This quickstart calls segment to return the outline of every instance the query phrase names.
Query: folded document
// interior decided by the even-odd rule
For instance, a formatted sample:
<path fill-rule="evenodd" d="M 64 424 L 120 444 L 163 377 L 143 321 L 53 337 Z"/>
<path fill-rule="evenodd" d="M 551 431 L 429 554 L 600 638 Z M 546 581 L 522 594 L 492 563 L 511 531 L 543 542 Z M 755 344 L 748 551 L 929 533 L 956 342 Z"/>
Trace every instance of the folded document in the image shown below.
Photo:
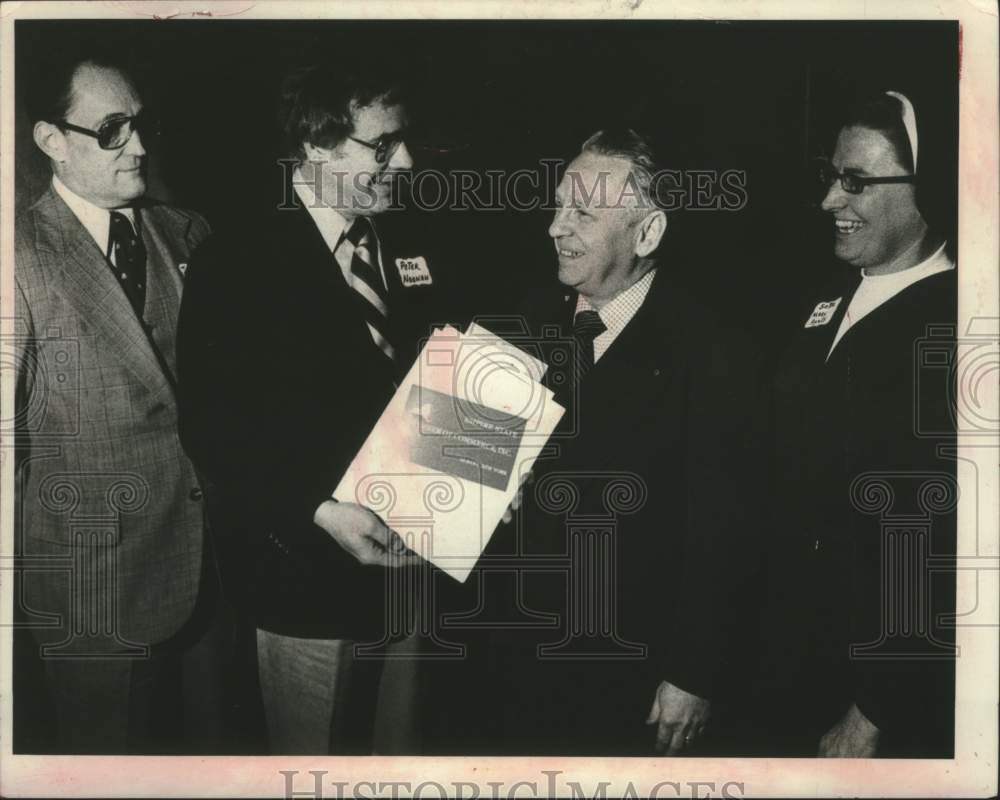
<path fill-rule="evenodd" d="M 553 399 L 552 392 L 541 384 L 547 365 L 474 323 L 464 334 L 451 327 L 435 330 L 332 495 L 338 500 L 358 503 L 376 512 L 417 554 L 464 583 L 529 471 L 565 411 Z"/>

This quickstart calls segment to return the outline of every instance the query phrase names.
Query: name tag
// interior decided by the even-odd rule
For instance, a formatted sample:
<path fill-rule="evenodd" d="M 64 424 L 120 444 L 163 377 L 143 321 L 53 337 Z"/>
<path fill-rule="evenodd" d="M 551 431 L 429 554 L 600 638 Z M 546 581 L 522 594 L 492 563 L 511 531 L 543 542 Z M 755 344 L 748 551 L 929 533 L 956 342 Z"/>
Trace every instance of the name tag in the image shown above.
<path fill-rule="evenodd" d="M 432 284 L 432 280 L 427 263 L 424 257 L 419 256 L 408 258 L 398 258 L 394 260 L 403 286 L 407 287 L 419 285 L 427 285 Z"/>
<path fill-rule="evenodd" d="M 815 308 L 803 327 L 808 328 L 822 326 L 828 324 L 832 318 L 843 298 L 841 297 L 831 301 L 820 302 Z"/>

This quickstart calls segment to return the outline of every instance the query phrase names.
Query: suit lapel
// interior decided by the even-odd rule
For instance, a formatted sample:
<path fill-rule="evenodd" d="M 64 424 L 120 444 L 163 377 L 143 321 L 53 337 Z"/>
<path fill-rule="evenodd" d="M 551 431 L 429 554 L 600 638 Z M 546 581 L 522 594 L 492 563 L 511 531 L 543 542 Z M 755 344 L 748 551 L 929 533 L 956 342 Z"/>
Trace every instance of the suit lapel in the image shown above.
<path fill-rule="evenodd" d="M 287 260 L 299 274 L 304 286 L 312 287 L 318 284 L 329 290 L 329 333 L 332 338 L 341 340 L 341 345 L 366 353 L 373 369 L 382 369 L 383 362 L 388 365 L 388 360 L 374 342 L 360 310 L 363 302 L 345 278 L 340 266 L 330 251 L 309 212 L 303 206 L 293 211 L 277 211 L 277 226 L 282 233 L 276 240 L 288 243 Z M 392 371 L 386 367 L 387 375 Z"/>
<path fill-rule="evenodd" d="M 402 344 L 403 335 L 400 320 L 404 306 L 403 287 L 394 260 L 394 253 L 388 241 L 393 237 L 385 235 L 387 227 L 382 220 L 377 221 L 372 222 L 378 241 L 382 268 L 385 276 L 389 313 L 387 325 L 387 332 L 398 352 Z"/>
<path fill-rule="evenodd" d="M 620 332 L 584 380 L 584 386 L 589 381 L 596 383 L 603 383 L 605 378 L 617 380 L 621 370 L 648 369 L 658 368 L 663 376 L 669 377 L 674 371 L 666 369 L 676 351 L 676 335 L 670 335 L 671 324 L 679 315 L 669 307 L 675 300 L 666 290 L 665 281 L 658 271 L 642 304 L 633 317 Z M 576 306 L 574 297 L 570 311 Z"/>
<path fill-rule="evenodd" d="M 185 241 L 188 233 L 186 220 L 165 215 L 153 209 L 136 210 L 140 218 L 141 233 L 147 252 L 147 287 L 144 317 L 155 345 L 163 360 L 163 367 L 173 383 L 176 369 L 175 346 L 176 336 L 176 322 L 178 317 L 182 287 L 182 277 L 179 266 L 183 253 L 177 250 L 177 243 Z"/>
<path fill-rule="evenodd" d="M 309 213 L 304 207 L 300 206 L 293 210 L 275 210 L 275 224 L 282 241 L 287 243 L 287 256 L 290 266 L 301 273 L 304 279 L 309 281 L 317 279 L 331 290 L 341 303 L 346 304 L 353 301 L 354 290 L 349 286 L 334 255 L 328 248 L 323 237 Z"/>
<path fill-rule="evenodd" d="M 394 255 L 389 242 L 392 237 L 386 235 L 386 230 L 391 227 L 381 220 L 372 222 L 379 244 L 380 255 L 385 276 L 387 292 L 392 304 L 398 304 L 398 298 L 403 288 L 395 266 Z"/>
<path fill-rule="evenodd" d="M 40 255 L 47 251 L 54 254 L 52 264 L 62 275 L 67 298 L 94 327 L 102 333 L 105 343 L 152 393 L 172 396 L 172 388 L 149 341 L 124 292 L 112 273 L 99 247 L 66 204 L 50 189 L 34 209 L 46 223 L 39 226 L 36 247 Z"/>

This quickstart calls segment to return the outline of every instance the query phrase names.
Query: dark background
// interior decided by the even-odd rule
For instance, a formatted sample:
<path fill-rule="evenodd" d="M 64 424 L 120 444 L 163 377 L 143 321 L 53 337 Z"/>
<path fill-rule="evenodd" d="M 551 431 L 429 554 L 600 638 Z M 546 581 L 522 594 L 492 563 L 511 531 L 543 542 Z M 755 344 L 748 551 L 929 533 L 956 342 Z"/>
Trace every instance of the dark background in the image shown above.
<path fill-rule="evenodd" d="M 669 168 L 746 170 L 749 202 L 741 212 L 687 211 L 674 216 L 666 250 L 668 267 L 757 335 L 778 340 L 801 311 L 795 300 L 829 268 L 830 226 L 816 210 L 818 195 L 810 181 L 812 157 L 830 153 L 842 107 L 859 91 L 901 90 L 914 100 L 920 127 L 921 198 L 934 220 L 950 234 L 955 222 L 959 24 L 934 22 L 748 22 L 648 21 L 639 22 L 218 21 L 19 21 L 16 25 L 17 79 L 54 49 L 92 45 L 112 49 L 138 65 L 146 103 L 160 110 L 165 134 L 151 151 L 153 195 L 201 211 L 216 223 L 250 197 L 273 203 L 273 182 L 259 177 L 277 156 L 273 100 L 287 70 L 316 59 L 373 50 L 406 65 L 417 89 L 412 108 L 418 139 L 435 150 L 416 150 L 417 168 L 538 169 L 542 158 L 571 159 L 589 133 L 610 124 L 647 130 L 663 145 Z M 551 213 L 435 211 L 432 222 L 454 247 L 463 295 L 481 313 L 509 310 L 521 296 L 553 282 L 556 262 L 546 232 Z M 19 205 L 41 193 L 49 168 L 34 146 L 19 102 L 16 176 Z"/>
<path fill-rule="evenodd" d="M 585 138 L 603 126 L 629 126 L 649 132 L 663 146 L 670 169 L 745 169 L 749 204 L 738 212 L 686 210 L 672 216 L 663 265 L 773 354 L 806 316 L 800 301 L 816 303 L 809 290 L 832 268 L 831 225 L 818 210 L 819 194 L 810 180 L 813 157 L 830 153 L 844 106 L 859 91 L 900 90 L 914 101 L 921 131 L 919 196 L 930 220 L 954 240 L 958 121 L 959 24 L 920 22 L 546 22 L 158 21 L 18 21 L 15 27 L 17 106 L 15 182 L 20 211 L 44 190 L 51 172 L 33 143 L 22 100 L 32 71 L 59 49 L 89 47 L 114 51 L 137 65 L 145 103 L 160 111 L 164 135 L 150 149 L 152 195 L 203 212 L 215 226 L 233 219 L 245 203 L 277 203 L 273 181 L 264 178 L 278 156 L 273 106 L 282 77 L 296 65 L 370 50 L 406 64 L 417 89 L 411 109 L 417 140 L 431 149 L 413 148 L 418 168 L 492 170 L 539 169 L 540 159 L 572 159 Z M 546 232 L 552 213 L 507 211 L 439 211 L 427 218 L 452 247 L 462 304 L 473 313 L 492 314 L 514 310 L 525 296 L 556 290 L 554 252 Z M 259 708 L 244 711 L 232 752 L 261 748 Z M 45 721 L 20 719 L 18 751 L 44 750 Z M 22 682 L 37 675 L 37 664 L 20 663 L 21 691 L 42 690 Z"/>

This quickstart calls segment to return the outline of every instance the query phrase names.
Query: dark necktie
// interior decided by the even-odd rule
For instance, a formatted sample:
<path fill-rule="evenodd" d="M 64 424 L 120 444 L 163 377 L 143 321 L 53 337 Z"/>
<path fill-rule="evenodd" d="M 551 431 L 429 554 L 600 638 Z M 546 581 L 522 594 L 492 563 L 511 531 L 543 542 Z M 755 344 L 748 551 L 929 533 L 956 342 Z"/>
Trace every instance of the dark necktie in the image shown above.
<path fill-rule="evenodd" d="M 576 313 L 573 324 L 574 336 L 577 348 L 577 373 L 576 378 L 578 383 L 595 365 L 594 339 L 607 330 L 597 311 L 587 308 Z"/>
<path fill-rule="evenodd" d="M 365 217 L 358 217 L 346 233 L 344 245 L 349 244 L 353 250 L 351 257 L 351 286 L 358 295 L 364 318 L 373 340 L 378 347 L 391 361 L 395 362 L 396 352 L 389 335 L 389 319 L 388 296 L 377 266 L 377 245 L 371 225 Z"/>
<path fill-rule="evenodd" d="M 125 215 L 116 211 L 111 211 L 108 251 L 109 261 L 118 280 L 125 292 L 137 316 L 142 319 L 146 290 L 146 251 L 140 237 L 133 228 L 131 223 Z"/>

